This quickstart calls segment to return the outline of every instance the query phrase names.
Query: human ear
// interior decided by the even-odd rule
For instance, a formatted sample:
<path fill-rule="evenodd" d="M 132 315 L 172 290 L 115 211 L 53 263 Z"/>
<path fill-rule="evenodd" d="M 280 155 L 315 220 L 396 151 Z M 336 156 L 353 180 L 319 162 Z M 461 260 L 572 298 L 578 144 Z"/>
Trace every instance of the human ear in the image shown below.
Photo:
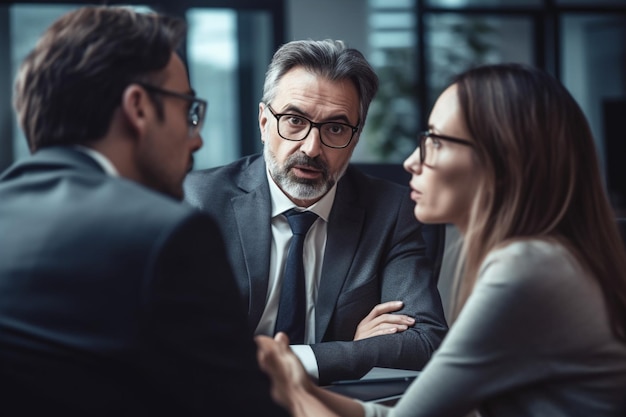
<path fill-rule="evenodd" d="M 258 114 L 259 128 L 262 142 L 265 142 L 267 139 L 267 129 L 269 128 L 268 123 L 268 119 L 266 115 L 265 108 L 265 104 L 263 103 L 259 103 L 259 116 Z"/>
<path fill-rule="evenodd" d="M 131 84 L 123 91 L 121 106 L 128 127 L 135 137 L 141 137 L 145 135 L 150 122 L 150 115 L 154 110 L 147 92 L 139 86 L 135 84 Z"/>

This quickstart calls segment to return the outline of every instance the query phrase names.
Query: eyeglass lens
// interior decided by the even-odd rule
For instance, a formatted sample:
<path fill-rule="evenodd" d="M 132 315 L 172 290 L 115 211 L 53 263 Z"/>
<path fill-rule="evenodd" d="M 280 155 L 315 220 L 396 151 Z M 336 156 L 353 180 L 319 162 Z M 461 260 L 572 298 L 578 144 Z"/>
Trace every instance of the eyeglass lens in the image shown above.
<path fill-rule="evenodd" d="M 427 133 L 420 134 L 420 143 L 419 147 L 420 151 L 420 163 L 433 166 L 436 165 L 437 154 L 438 156 L 437 147 L 438 139 L 432 136 Z"/>
<path fill-rule="evenodd" d="M 200 130 L 202 126 L 204 120 L 205 112 L 205 107 L 203 103 L 197 101 L 193 101 L 190 106 L 188 114 L 188 121 L 190 129 L 190 136 L 195 136 Z"/>
<path fill-rule="evenodd" d="M 278 132 L 281 137 L 290 140 L 299 141 L 305 139 L 308 135 L 313 127 L 319 128 L 322 143 L 331 147 L 342 148 L 347 146 L 350 142 L 354 133 L 354 129 L 349 125 L 337 122 L 314 123 L 303 117 L 295 115 L 285 114 L 278 117 Z"/>
<path fill-rule="evenodd" d="M 426 134 L 420 134 L 419 140 L 420 164 L 424 164 L 427 151 L 426 148 L 426 141 L 428 137 Z"/>
<path fill-rule="evenodd" d="M 420 159 L 422 164 L 431 165 L 435 165 L 438 154 L 439 154 L 438 150 L 441 145 L 441 141 L 450 142 L 460 145 L 471 147 L 474 145 L 468 139 L 464 139 L 432 133 L 431 131 L 421 132 L 419 141 Z"/>

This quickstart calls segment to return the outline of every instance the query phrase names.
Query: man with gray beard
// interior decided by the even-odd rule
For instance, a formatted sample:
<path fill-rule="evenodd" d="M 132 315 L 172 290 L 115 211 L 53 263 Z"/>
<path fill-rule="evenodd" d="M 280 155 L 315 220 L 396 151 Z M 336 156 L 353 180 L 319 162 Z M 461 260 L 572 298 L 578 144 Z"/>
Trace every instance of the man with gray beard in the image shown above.
<path fill-rule="evenodd" d="M 369 105 L 378 88 L 378 78 L 361 53 L 334 40 L 316 41 L 309 40 L 288 42 L 276 52 L 267 72 L 258 117 L 264 153 L 245 157 L 226 166 L 191 172 L 184 184 L 186 202 L 214 215 L 226 240 L 227 252 L 243 299 L 248 308 L 248 321 L 255 334 L 272 335 L 280 331 L 288 333 L 292 347 L 311 376 L 321 385 L 339 380 L 360 378 L 374 366 L 420 370 L 440 344 L 447 328 L 432 266 L 427 257 L 420 223 L 415 221 L 408 188 L 364 175 L 349 163 L 364 125 Z M 289 245 L 297 236 L 304 239 L 299 280 L 289 285 L 291 265 Z M 303 212 L 311 217 L 303 232 L 292 232 L 292 213 L 297 217 Z"/>

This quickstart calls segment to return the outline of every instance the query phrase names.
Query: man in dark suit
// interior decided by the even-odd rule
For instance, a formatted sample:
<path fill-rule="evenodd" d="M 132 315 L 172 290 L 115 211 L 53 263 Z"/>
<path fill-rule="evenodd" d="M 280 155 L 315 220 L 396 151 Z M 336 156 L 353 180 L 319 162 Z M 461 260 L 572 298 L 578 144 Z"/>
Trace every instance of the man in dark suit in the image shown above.
<path fill-rule="evenodd" d="M 265 154 L 248 156 L 227 166 L 189 173 L 184 185 L 186 201 L 221 218 L 219 225 L 225 237 L 228 253 L 241 294 L 248 307 L 248 321 L 257 334 L 272 335 L 281 330 L 282 293 L 288 280 L 283 274 L 292 233 L 286 217 L 292 210 L 313 212 L 317 217 L 308 231 L 304 245 L 304 297 L 303 341 L 294 343 L 291 334 L 292 347 L 311 376 L 322 385 L 336 380 L 359 378 L 374 366 L 414 369 L 421 369 L 439 345 L 447 329 L 432 267 L 427 259 L 419 223 L 415 221 L 408 188 L 368 177 L 348 165 L 365 121 L 368 107 L 378 87 L 378 78 L 362 54 L 338 41 L 296 41 L 285 44 L 275 54 L 266 75 L 263 100 L 259 105 L 259 125 Z"/>
<path fill-rule="evenodd" d="M 256 349 L 224 250 L 222 235 L 211 218 L 181 203 L 182 181 L 192 163 L 192 154 L 203 144 L 199 132 L 207 105 L 191 91 L 184 63 L 175 52 L 184 35 L 184 21 L 155 14 L 140 14 L 125 8 L 85 7 L 65 15 L 52 25 L 21 66 L 16 83 L 15 107 L 33 155 L 11 166 L 0 178 L 0 414 L 32 416 L 206 416 L 226 408 L 228 416 L 287 415 L 270 400 L 268 381 L 256 363 Z"/>

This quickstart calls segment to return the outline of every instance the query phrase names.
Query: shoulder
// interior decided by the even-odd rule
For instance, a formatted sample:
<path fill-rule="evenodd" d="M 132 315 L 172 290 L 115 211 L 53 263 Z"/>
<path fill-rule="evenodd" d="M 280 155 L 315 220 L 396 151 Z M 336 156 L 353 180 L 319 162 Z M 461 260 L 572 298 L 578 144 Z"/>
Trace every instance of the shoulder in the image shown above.
<path fill-rule="evenodd" d="M 83 212 L 93 211 L 93 216 L 85 216 L 83 220 L 97 219 L 104 234 L 111 237 L 115 234 L 131 241 L 137 241 L 155 239 L 161 235 L 169 233 L 184 223 L 197 219 L 200 213 L 198 210 L 178 200 L 147 188 L 136 183 L 122 178 L 114 178 L 103 176 L 99 181 L 87 184 L 89 191 L 85 191 L 80 205 Z"/>
<path fill-rule="evenodd" d="M 406 184 L 402 184 L 388 179 L 382 173 L 380 177 L 374 173 L 365 172 L 359 167 L 351 164 L 347 169 L 345 174 L 339 182 L 339 187 L 352 190 L 360 196 L 366 199 L 375 199 L 388 198 L 396 200 L 404 198 L 409 199 L 408 179 Z"/>
<path fill-rule="evenodd" d="M 261 155 L 257 154 L 244 157 L 228 164 L 206 169 L 191 171 L 187 176 L 185 180 L 185 187 L 193 187 L 199 184 L 204 184 L 208 181 L 217 180 L 221 178 L 227 178 L 231 179 L 241 174 L 250 168 L 259 165 L 264 166 Z"/>
<path fill-rule="evenodd" d="M 410 197 L 410 187 L 389 180 L 368 174 L 351 165 L 347 169 L 345 174 L 339 182 L 337 188 L 336 205 L 339 200 L 344 207 L 361 207 L 370 219 L 375 219 L 375 228 L 382 227 L 383 223 L 390 225 L 394 224 L 409 228 L 414 231 L 418 229 L 418 223 L 413 215 L 414 204 Z"/>
<path fill-rule="evenodd" d="M 575 259 L 566 248 L 555 242 L 536 239 L 526 239 L 511 242 L 491 252 L 482 264 L 477 281 L 458 318 L 458 323 L 462 322 L 474 333 L 479 331 L 483 332 L 508 335 L 506 342 L 526 346 L 538 335 L 545 337 L 546 332 L 556 335 L 554 323 L 558 323 L 561 329 L 569 326 L 564 325 L 572 322 L 581 300 L 590 297 L 596 291 L 589 291 L 588 278 L 582 271 Z"/>
<path fill-rule="evenodd" d="M 483 263 L 481 270 L 484 270 L 496 264 L 505 264 L 521 271 L 530 270 L 536 271 L 544 269 L 556 270 L 576 268 L 580 268 L 578 262 L 570 251 L 561 244 L 555 241 L 539 239 L 526 239 L 522 240 L 516 240 L 490 252 Z"/>
<path fill-rule="evenodd" d="M 265 173 L 265 162 L 260 154 L 245 157 L 226 165 L 207 169 L 193 171 L 188 174 L 183 184 L 185 200 L 194 207 L 205 208 L 209 205 L 215 205 L 216 200 L 224 200 L 234 195 L 254 189 L 267 182 Z"/>
<path fill-rule="evenodd" d="M 120 246 L 138 248 L 143 247 L 151 254 L 149 258 L 153 261 L 162 258 L 166 254 L 182 254 L 187 264 L 197 250 L 209 251 L 222 244 L 222 236 L 213 217 L 209 214 L 205 213 L 178 200 L 146 190 L 135 190 L 133 197 L 128 197 L 128 202 L 117 204 L 111 209 L 107 219 L 101 227 L 112 230 L 101 233 L 105 235 L 116 235 L 109 241 L 121 240 Z"/>
<path fill-rule="evenodd" d="M 409 188 L 391 181 L 368 175 L 351 165 L 338 183 L 333 209 L 331 213 L 344 219 L 353 218 L 356 212 L 362 213 L 366 230 L 375 233 L 387 230 L 405 237 L 409 234 L 417 234 L 420 229 L 420 224 L 413 215 L 414 204 L 410 197 Z M 415 244 L 419 243 L 419 238 L 415 236 Z"/>
<path fill-rule="evenodd" d="M 588 276 L 581 265 L 571 252 L 561 244 L 555 241 L 539 239 L 526 239 L 512 242 L 488 254 L 480 269 L 478 283 L 484 285 L 499 286 L 503 288 L 509 288 L 519 295 L 519 291 L 528 291 L 535 292 L 539 288 L 543 289 L 542 293 L 560 292 L 560 288 L 574 285 L 575 281 L 589 281 L 585 279 L 576 279 Z"/>
<path fill-rule="evenodd" d="M 476 332 L 478 327 L 485 332 L 484 338 L 494 335 L 507 335 L 506 342 L 510 348 L 515 349 L 519 346 L 552 356 L 554 352 L 564 351 L 588 354 L 590 348 L 597 347 L 598 341 L 612 338 L 608 320 L 605 299 L 596 279 L 586 270 L 567 247 L 555 241 L 539 239 L 529 239 L 513 242 L 489 254 L 484 263 L 474 289 L 460 315 L 458 323 L 464 317 L 465 325 L 470 327 L 470 332 Z"/>

